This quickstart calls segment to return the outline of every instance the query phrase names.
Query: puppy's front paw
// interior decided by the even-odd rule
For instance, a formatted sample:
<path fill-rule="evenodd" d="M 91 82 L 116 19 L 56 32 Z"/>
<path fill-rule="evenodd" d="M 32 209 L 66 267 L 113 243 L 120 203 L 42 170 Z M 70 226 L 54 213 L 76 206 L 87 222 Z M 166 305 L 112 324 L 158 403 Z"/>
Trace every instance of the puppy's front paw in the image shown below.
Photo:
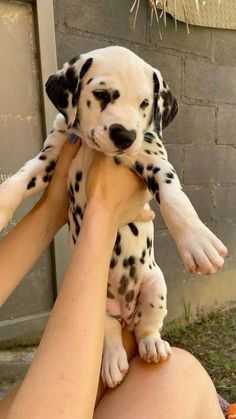
<path fill-rule="evenodd" d="M 162 340 L 159 333 L 157 333 L 153 335 L 149 335 L 141 339 L 139 343 L 139 349 L 140 357 L 145 361 L 149 363 L 151 362 L 158 363 L 159 361 L 163 361 L 167 359 L 171 353 L 171 349 L 169 343 L 166 341 Z"/>
<path fill-rule="evenodd" d="M 184 263 L 186 270 L 193 273 L 200 272 L 207 275 L 215 273 L 219 269 L 223 267 L 224 263 L 224 259 L 227 254 L 227 249 L 221 241 L 202 223 L 200 219 L 195 219 L 193 225 L 182 231 L 177 237 L 177 246 Z"/>
<path fill-rule="evenodd" d="M 104 348 L 103 354 L 102 365 L 101 373 L 104 384 L 107 384 L 108 387 L 113 388 L 120 384 L 124 378 L 128 371 L 129 366 L 128 363 L 127 356 L 126 352 L 122 346 L 116 346 Z"/>

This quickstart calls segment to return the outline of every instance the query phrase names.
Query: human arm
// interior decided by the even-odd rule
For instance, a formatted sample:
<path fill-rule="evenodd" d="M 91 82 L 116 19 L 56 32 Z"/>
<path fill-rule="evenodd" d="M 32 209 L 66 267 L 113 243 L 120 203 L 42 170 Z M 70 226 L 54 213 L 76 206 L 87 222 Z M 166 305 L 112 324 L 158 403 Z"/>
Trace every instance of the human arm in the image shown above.
<path fill-rule="evenodd" d="M 98 382 L 102 350 L 104 323 L 107 276 L 111 253 L 116 236 L 118 226 L 137 218 L 147 198 L 145 188 L 140 180 L 125 168 L 116 168 L 112 160 L 107 157 L 99 156 L 93 168 L 97 176 L 90 175 L 88 181 L 88 203 L 85 211 L 82 228 L 50 319 L 35 358 L 9 412 L 8 419 L 25 419 L 25 406 L 27 406 L 27 415 L 32 419 L 51 419 L 80 418 L 87 419 L 92 418 Z M 146 219 L 153 219 L 153 214 L 148 212 Z"/>
<path fill-rule="evenodd" d="M 9 234 L 0 241 L 0 307 L 18 284 L 40 255 L 45 248 L 51 241 L 55 234 L 66 221 L 67 217 L 68 200 L 67 195 L 67 174 L 72 160 L 79 148 L 79 143 L 74 145 L 68 142 L 63 146 L 61 155 L 58 161 L 55 173 L 49 186 L 43 196 L 33 209 L 14 227 Z"/>

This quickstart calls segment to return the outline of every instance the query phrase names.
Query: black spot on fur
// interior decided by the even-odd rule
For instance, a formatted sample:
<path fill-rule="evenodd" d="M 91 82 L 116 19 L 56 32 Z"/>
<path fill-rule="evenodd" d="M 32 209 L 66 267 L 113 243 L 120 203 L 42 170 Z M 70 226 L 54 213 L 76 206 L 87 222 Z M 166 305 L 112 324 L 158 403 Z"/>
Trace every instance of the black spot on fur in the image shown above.
<path fill-rule="evenodd" d="M 160 170 L 160 168 L 158 167 L 154 167 L 153 172 L 153 174 L 157 174 Z"/>
<path fill-rule="evenodd" d="M 51 160 L 47 166 L 45 170 L 48 174 L 49 173 L 53 171 L 55 169 L 56 163 L 54 160 Z"/>
<path fill-rule="evenodd" d="M 163 300 L 164 300 L 164 296 L 160 296 L 160 299 Z"/>
<path fill-rule="evenodd" d="M 147 167 L 148 172 L 149 171 L 153 169 L 153 164 L 148 164 Z"/>
<path fill-rule="evenodd" d="M 133 301 L 135 293 L 134 294 L 134 290 L 130 290 L 126 293 L 125 298 L 125 299 L 127 303 Z"/>
<path fill-rule="evenodd" d="M 141 162 L 137 161 L 135 163 L 135 170 L 141 175 L 143 174 L 144 166 Z"/>
<path fill-rule="evenodd" d="M 44 152 L 54 147 L 51 145 L 47 145 L 49 146 L 44 147 L 42 151 L 43 152 Z"/>
<path fill-rule="evenodd" d="M 114 250 L 117 256 L 119 256 L 121 253 L 121 248 L 120 244 L 116 244 L 114 248 Z"/>
<path fill-rule="evenodd" d="M 118 166 L 121 162 L 119 158 L 115 156 L 114 159 L 114 161 Z"/>
<path fill-rule="evenodd" d="M 49 179 L 49 175 L 45 174 L 47 175 L 42 176 L 44 177 L 42 178 L 45 183 L 49 182 L 50 178 Z"/>
<path fill-rule="evenodd" d="M 154 304 L 152 303 L 150 303 L 150 307 L 155 308 Z"/>
<path fill-rule="evenodd" d="M 77 182 L 75 182 L 75 192 L 78 193 L 79 191 L 79 183 Z"/>
<path fill-rule="evenodd" d="M 155 197 L 158 203 L 160 204 L 160 195 L 158 190 L 155 195 Z"/>
<path fill-rule="evenodd" d="M 110 269 L 113 269 L 116 265 L 117 264 L 117 260 L 114 258 L 112 258 L 110 262 Z"/>
<path fill-rule="evenodd" d="M 128 262 L 129 266 L 133 266 L 135 263 L 135 257 L 133 256 L 131 256 L 128 258 Z"/>
<path fill-rule="evenodd" d="M 47 158 L 47 156 L 42 154 L 42 155 L 39 156 L 39 160 L 46 160 Z"/>
<path fill-rule="evenodd" d="M 68 90 L 67 81 L 64 75 L 57 75 L 55 74 L 50 76 L 46 83 L 46 91 L 49 97 L 52 102 L 56 107 L 56 108 L 60 110 L 65 109 L 68 107 L 68 95 L 67 88 Z M 67 118 L 67 116 L 65 113 L 65 118 Z"/>
<path fill-rule="evenodd" d="M 93 58 L 88 58 L 90 59 L 87 59 L 85 63 L 83 65 L 80 72 L 80 79 L 82 79 L 91 66 L 93 61 Z"/>
<path fill-rule="evenodd" d="M 149 138 L 144 138 L 144 141 L 150 144 L 154 141 L 153 140 Z"/>
<path fill-rule="evenodd" d="M 129 281 L 129 279 L 124 275 L 123 275 L 120 281 L 120 285 L 118 289 L 118 293 L 122 295 L 124 295 L 126 292 L 128 287 Z"/>
<path fill-rule="evenodd" d="M 168 184 L 172 183 L 170 179 L 166 179 L 165 182 L 166 183 Z"/>
<path fill-rule="evenodd" d="M 87 85 L 91 83 L 93 79 L 94 78 L 90 78 L 87 82 Z"/>
<path fill-rule="evenodd" d="M 148 176 L 147 181 L 147 183 L 148 189 L 154 193 L 158 190 L 159 190 L 159 186 L 157 182 L 156 181 L 154 176 Z"/>
<path fill-rule="evenodd" d="M 114 101 L 120 97 L 120 92 L 118 90 L 114 90 L 114 92 L 112 94 L 112 101 Z"/>
<path fill-rule="evenodd" d="M 138 236 L 139 232 L 138 229 L 134 223 L 129 223 L 128 225 L 130 229 L 134 236 Z"/>
<path fill-rule="evenodd" d="M 77 55 L 74 57 L 69 61 L 68 62 L 69 65 L 73 65 L 75 62 L 79 60 L 80 56 L 78 55 Z"/>
<path fill-rule="evenodd" d="M 145 148 L 144 152 L 149 155 L 151 155 L 152 154 L 150 150 L 146 149 Z"/>
<path fill-rule="evenodd" d="M 70 92 L 73 93 L 75 92 L 77 87 L 78 81 L 78 77 L 76 73 L 74 68 L 73 67 L 69 67 L 65 75 L 67 83 L 67 87 Z"/>
<path fill-rule="evenodd" d="M 89 100 L 87 100 L 87 106 L 89 109 L 91 105 L 91 101 Z"/>
<path fill-rule="evenodd" d="M 36 177 L 32 177 L 27 186 L 27 190 L 28 190 L 36 186 Z"/>
<path fill-rule="evenodd" d="M 82 178 L 83 175 L 81 171 L 77 171 L 76 176 L 76 181 L 79 182 L 83 179 Z"/>
<path fill-rule="evenodd" d="M 119 232 L 118 231 L 115 243 L 115 245 L 119 244 L 121 240 L 121 236 Z"/>
<path fill-rule="evenodd" d="M 72 236 L 72 238 L 75 245 L 76 241 L 76 240 L 74 236 Z"/>
<path fill-rule="evenodd" d="M 146 240 L 147 247 L 148 249 L 151 248 L 152 244 L 152 241 L 148 236 Z"/>
<path fill-rule="evenodd" d="M 135 266 L 132 266 L 129 271 L 129 275 L 131 278 L 135 278 L 136 276 L 136 270 Z"/>
<path fill-rule="evenodd" d="M 167 178 L 171 178 L 170 179 L 174 178 L 174 174 L 170 172 L 166 174 Z"/>
<path fill-rule="evenodd" d="M 78 103 L 81 91 L 81 81 L 78 85 L 77 89 L 74 92 L 72 98 L 72 105 L 74 108 L 77 104 Z"/>
<path fill-rule="evenodd" d="M 124 259 L 123 263 L 123 267 L 126 268 L 129 266 L 128 259 Z"/>
<path fill-rule="evenodd" d="M 80 206 L 78 205 L 76 205 L 75 211 L 77 215 L 79 215 L 81 218 L 82 214 L 82 210 Z"/>
<path fill-rule="evenodd" d="M 113 294 L 112 294 L 108 288 L 107 289 L 107 298 L 112 299 L 114 299 L 115 298 Z"/>

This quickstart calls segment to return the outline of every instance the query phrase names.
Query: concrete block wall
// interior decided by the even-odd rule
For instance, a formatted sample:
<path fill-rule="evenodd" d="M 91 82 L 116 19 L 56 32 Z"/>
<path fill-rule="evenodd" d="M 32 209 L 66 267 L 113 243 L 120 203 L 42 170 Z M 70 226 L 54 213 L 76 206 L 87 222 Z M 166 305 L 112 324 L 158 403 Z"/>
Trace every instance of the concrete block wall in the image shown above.
<path fill-rule="evenodd" d="M 133 28 L 133 17 L 128 13 L 134 0 L 102 0 L 98 2 L 77 0 L 54 0 L 57 50 L 59 67 L 66 61 L 79 53 L 110 45 L 120 45 L 128 47 L 152 65 L 160 69 L 179 102 L 179 115 L 164 133 L 164 139 L 170 160 L 175 167 L 185 190 L 203 221 L 222 239 L 229 249 L 229 254 L 224 269 L 210 277 L 186 274 L 174 243 L 158 212 L 155 223 L 155 246 L 156 258 L 165 275 L 169 292 L 168 303 L 169 319 L 193 316 L 202 310 L 211 310 L 223 305 L 234 304 L 236 299 L 236 111 L 236 32 L 233 31 L 190 26 L 190 34 L 187 33 L 185 24 L 179 23 L 177 34 L 174 29 L 174 20 L 169 16 L 167 20 L 167 27 L 161 26 L 163 40 L 160 40 L 156 24 L 151 29 L 149 23 L 150 13 L 144 0 L 141 2 L 135 32 Z"/>

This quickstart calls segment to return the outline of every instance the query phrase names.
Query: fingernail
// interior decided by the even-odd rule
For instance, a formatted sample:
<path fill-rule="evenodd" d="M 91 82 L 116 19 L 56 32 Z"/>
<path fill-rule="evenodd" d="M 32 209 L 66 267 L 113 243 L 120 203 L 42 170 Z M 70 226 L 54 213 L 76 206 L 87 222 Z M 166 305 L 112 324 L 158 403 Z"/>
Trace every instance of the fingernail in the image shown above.
<path fill-rule="evenodd" d="M 68 140 L 72 143 L 74 144 L 78 141 L 79 137 L 78 135 L 74 133 L 70 133 L 68 137 Z"/>

